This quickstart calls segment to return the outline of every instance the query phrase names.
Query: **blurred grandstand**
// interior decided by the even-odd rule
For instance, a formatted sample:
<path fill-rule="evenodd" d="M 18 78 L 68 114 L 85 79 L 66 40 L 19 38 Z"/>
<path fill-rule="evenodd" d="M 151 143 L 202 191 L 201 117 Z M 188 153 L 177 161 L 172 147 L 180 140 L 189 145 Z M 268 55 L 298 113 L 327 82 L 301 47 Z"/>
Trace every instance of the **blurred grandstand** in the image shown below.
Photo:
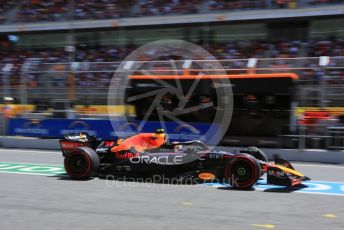
<path fill-rule="evenodd" d="M 334 4 L 343 3 L 343 0 L 250 0 L 234 0 L 230 1 L 222 0 L 159 0 L 155 1 L 149 0 L 103 0 L 99 1 L 89 0 L 76 1 L 60 0 L 47 1 L 37 0 L 26 1 L 24 0 L 15 1 L 11 0 L 3 0 L 0 2 L 2 17 L 2 21 L 6 23 L 26 22 L 61 21 L 71 19 L 77 20 L 100 19 L 113 19 L 125 17 L 153 16 L 162 15 L 194 14 L 201 13 L 207 13 L 217 11 L 268 9 L 298 8 L 302 8 L 318 6 L 323 6 L 329 4 Z"/>
<path fill-rule="evenodd" d="M 114 72 L 122 60 L 135 49 L 148 42 L 166 38 L 181 39 L 198 44 L 210 52 L 220 61 L 228 74 L 271 73 L 296 73 L 299 77 L 295 87 L 287 125 L 293 128 L 286 129 L 280 128 L 272 136 L 279 138 L 275 143 L 289 147 L 325 147 L 344 148 L 344 132 L 339 127 L 343 126 L 344 106 L 343 82 L 344 76 L 344 33 L 343 0 L 208 0 L 161 0 L 157 1 L 145 0 L 83 0 L 79 1 L 67 0 L 58 0 L 46 1 L 36 0 L 26 1 L 0 0 L 0 67 L 2 79 L 0 83 L 3 89 L 0 93 L 2 97 L 13 97 L 20 106 L 11 116 L 38 118 L 52 117 L 53 100 L 66 99 L 72 100 L 76 104 L 75 108 L 79 117 L 104 117 L 104 106 L 107 102 L 107 89 Z M 153 62 L 148 65 L 149 70 L 157 74 L 173 72 L 172 66 L 158 62 Z M 179 50 L 171 50 L 159 61 L 172 59 Z M 145 61 L 154 57 L 154 51 L 141 56 L 139 61 Z M 179 60 L 178 70 L 183 71 L 183 60 Z M 327 112 L 327 115 L 319 115 L 318 111 Z M 317 113 L 308 116 L 309 111 Z M 244 106 L 236 109 L 248 109 Z"/>

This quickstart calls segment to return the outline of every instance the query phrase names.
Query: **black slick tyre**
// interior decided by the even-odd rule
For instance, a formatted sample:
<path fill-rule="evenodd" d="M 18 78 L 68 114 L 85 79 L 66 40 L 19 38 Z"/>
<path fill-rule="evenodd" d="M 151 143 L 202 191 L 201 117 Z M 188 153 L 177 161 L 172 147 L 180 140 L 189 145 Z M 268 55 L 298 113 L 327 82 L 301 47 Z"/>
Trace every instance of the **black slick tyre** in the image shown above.
<path fill-rule="evenodd" d="M 76 179 L 88 179 L 88 178 L 96 176 L 99 168 L 99 158 L 96 152 L 92 149 L 88 147 L 81 147 L 76 149 L 68 154 L 66 156 L 64 160 L 64 167 L 67 173 L 71 178 Z"/>
<path fill-rule="evenodd" d="M 230 184 L 233 188 L 238 189 L 249 189 L 256 183 L 259 178 L 261 174 L 261 168 L 259 163 L 253 156 L 246 154 L 240 154 L 236 156 L 227 164 L 227 165 L 225 169 L 225 178 L 230 181 Z"/>

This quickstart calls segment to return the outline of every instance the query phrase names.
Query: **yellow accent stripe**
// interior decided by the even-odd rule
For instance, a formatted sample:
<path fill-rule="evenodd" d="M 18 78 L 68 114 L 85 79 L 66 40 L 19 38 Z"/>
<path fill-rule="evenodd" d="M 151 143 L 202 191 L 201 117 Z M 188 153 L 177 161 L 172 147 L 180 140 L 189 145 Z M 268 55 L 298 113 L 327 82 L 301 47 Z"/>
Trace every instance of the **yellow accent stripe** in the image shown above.
<path fill-rule="evenodd" d="M 292 174 L 300 177 L 304 177 L 304 175 L 295 170 L 279 165 L 275 165 L 276 167 L 284 171 L 284 172 Z"/>

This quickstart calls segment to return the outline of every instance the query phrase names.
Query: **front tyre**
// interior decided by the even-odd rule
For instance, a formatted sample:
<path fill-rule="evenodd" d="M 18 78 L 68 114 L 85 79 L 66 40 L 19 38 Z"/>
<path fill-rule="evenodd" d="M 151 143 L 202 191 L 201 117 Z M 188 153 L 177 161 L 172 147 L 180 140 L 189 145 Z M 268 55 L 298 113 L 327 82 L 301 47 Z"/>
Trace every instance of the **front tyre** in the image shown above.
<path fill-rule="evenodd" d="M 64 160 L 64 167 L 67 173 L 71 178 L 76 179 L 85 179 L 96 176 L 97 173 L 99 168 L 99 158 L 96 152 L 92 149 L 88 147 L 81 147 L 76 149 L 68 154 L 66 156 Z"/>
<path fill-rule="evenodd" d="M 230 185 L 234 188 L 239 189 L 248 189 L 252 187 L 257 181 L 259 178 L 261 174 L 261 168 L 259 163 L 255 158 L 250 155 L 246 154 L 241 154 L 236 156 L 227 164 L 227 165 L 225 169 L 225 178 L 230 181 Z"/>

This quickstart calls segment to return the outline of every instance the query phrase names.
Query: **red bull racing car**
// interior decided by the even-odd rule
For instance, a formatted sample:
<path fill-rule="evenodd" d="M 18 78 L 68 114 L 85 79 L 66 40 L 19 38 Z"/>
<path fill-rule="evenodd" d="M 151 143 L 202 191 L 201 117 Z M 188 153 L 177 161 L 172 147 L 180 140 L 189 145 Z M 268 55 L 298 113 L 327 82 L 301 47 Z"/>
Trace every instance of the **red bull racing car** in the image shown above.
<path fill-rule="evenodd" d="M 293 168 L 289 162 L 279 159 L 273 163 L 269 162 L 264 152 L 256 147 L 250 147 L 242 150 L 238 153 L 234 153 L 210 150 L 205 144 L 199 141 L 176 142 L 166 143 L 167 137 L 163 130 L 158 130 L 154 133 L 141 133 L 125 139 L 106 141 L 97 138 L 86 133 L 66 134 L 64 138 L 60 140 L 60 143 L 64 158 L 64 166 L 67 173 L 72 179 L 84 179 L 99 176 L 113 175 L 120 178 L 168 178 L 180 181 L 191 181 L 195 183 L 212 182 L 221 182 L 228 183 L 233 187 L 239 189 L 247 189 L 252 187 L 262 175 L 267 174 L 267 183 L 271 184 L 287 186 L 295 186 L 305 181 L 310 179 Z M 163 181 L 153 181 L 156 182 L 165 182 Z"/>

